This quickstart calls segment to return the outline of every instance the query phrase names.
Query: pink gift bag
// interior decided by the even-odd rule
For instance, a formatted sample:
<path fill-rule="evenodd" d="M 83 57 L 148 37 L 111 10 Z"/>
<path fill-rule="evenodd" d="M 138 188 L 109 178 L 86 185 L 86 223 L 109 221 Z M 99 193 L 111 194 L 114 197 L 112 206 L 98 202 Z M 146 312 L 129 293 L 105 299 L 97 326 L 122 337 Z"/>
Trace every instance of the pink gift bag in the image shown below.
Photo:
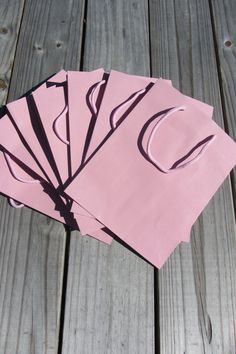
<path fill-rule="evenodd" d="M 112 239 L 112 238 L 103 231 L 98 232 L 93 218 L 77 214 L 73 216 L 70 212 L 70 207 L 66 207 L 66 201 L 59 197 L 53 188 L 44 180 L 40 176 L 36 174 L 20 161 L 16 159 L 4 149 L 1 147 L 2 151 L 0 151 L 0 160 L 2 171 L 0 178 L 0 192 L 9 197 L 10 204 L 14 207 L 19 208 L 25 205 L 68 225 L 77 230 L 79 224 L 80 230 L 86 230 L 86 234 L 104 242 L 110 244 Z"/>
<path fill-rule="evenodd" d="M 150 86 L 154 84 L 158 79 L 126 74 L 115 70 L 111 70 L 106 86 L 106 88 L 96 121 L 95 126 L 88 149 L 88 157 L 92 154 L 107 137 L 109 137 L 119 124 L 119 121 L 124 120 L 127 115 L 144 96 Z M 192 98 L 186 96 L 188 100 L 206 114 L 207 117 L 211 118 L 213 113 L 213 107 Z M 77 213 L 81 210 L 77 203 L 73 202 L 71 210 L 72 212 Z M 171 80 L 164 80 L 167 84 L 171 85 Z"/>
<path fill-rule="evenodd" d="M 155 82 L 156 79 L 154 79 L 147 77 L 136 76 L 127 74 L 113 70 L 111 70 L 105 87 L 105 91 L 102 100 L 101 107 L 95 108 L 96 113 L 94 121 L 94 127 L 88 147 L 87 151 L 85 151 L 84 159 L 90 156 L 108 134 L 113 130 L 110 124 L 110 115 L 115 114 L 121 116 L 128 110 L 131 105 L 137 104 L 139 100 L 146 92 L 145 87 L 149 84 Z M 71 211 L 75 213 L 79 213 L 80 207 L 76 202 L 73 201 Z M 105 227 L 101 223 L 98 228 Z M 104 84 L 104 80 L 99 82 Z M 90 105 L 94 107 L 94 104 Z M 78 170 L 74 170 L 75 173 Z"/>
<path fill-rule="evenodd" d="M 154 83 L 156 79 L 131 75 L 117 71 L 111 69 L 107 82 L 101 106 L 98 112 L 94 130 L 91 139 L 86 157 L 89 157 L 95 150 L 110 131 L 111 127 L 110 123 L 111 117 L 115 115 L 115 119 L 118 121 L 128 110 L 129 113 L 129 109 L 132 105 L 132 107 L 139 102 L 139 101 L 145 94 L 147 90 L 146 88 L 149 84 Z"/>
<path fill-rule="evenodd" d="M 68 123 L 69 129 L 69 138 L 70 142 L 69 147 L 70 148 L 71 170 L 72 175 L 80 168 L 86 154 L 86 150 L 90 140 L 90 134 L 92 134 L 93 125 L 96 120 L 97 110 L 98 110 L 100 101 L 106 81 L 104 78 L 104 70 L 101 68 L 90 72 L 68 71 L 67 75 L 68 95 L 68 109 L 69 119 Z M 89 228 L 85 228 L 86 233 L 104 228 L 104 226 L 91 216 Z M 75 214 L 79 214 L 83 215 L 87 212 L 80 207 L 77 203 L 73 203 L 73 208 L 70 210 Z M 108 240 L 109 237 L 102 230 L 96 234 L 100 235 L 104 233 L 104 237 Z M 110 237 L 110 242 L 113 240 Z M 85 215 L 89 216 L 88 213 Z"/>
<path fill-rule="evenodd" d="M 104 70 L 101 68 L 90 72 L 72 71 L 68 71 L 67 77 L 68 93 L 69 126 L 70 154 L 72 175 L 76 172 L 83 162 L 83 156 L 86 150 L 86 141 L 89 137 L 89 129 L 92 128 L 93 121 L 96 120 L 97 108 L 98 110 L 97 104 L 98 98 L 106 82 L 103 78 L 104 74 Z"/>
<path fill-rule="evenodd" d="M 5 150 L 11 155 L 12 155 L 20 161 L 21 161 L 33 171 L 34 171 L 38 178 L 49 181 L 50 179 L 38 161 L 36 157 L 33 153 L 30 146 L 28 145 L 20 131 L 18 129 L 15 129 L 14 121 L 7 114 L 1 118 L 0 123 L 0 146 Z M 15 170 L 14 174 L 18 176 L 17 178 L 18 180 L 25 179 L 25 171 L 16 164 L 13 169 Z M 7 157 L 8 164 L 11 165 L 11 159 Z"/>
<path fill-rule="evenodd" d="M 86 138 L 86 131 L 89 125 L 91 113 L 87 107 L 86 99 L 87 91 L 89 92 L 91 87 L 98 87 L 101 81 L 95 82 L 102 78 L 104 71 L 100 69 L 93 72 L 68 72 L 68 89 L 64 86 L 52 86 L 48 88 L 42 87 L 34 92 L 32 96 L 39 118 L 42 124 L 45 135 L 43 142 L 47 139 L 52 157 L 48 154 L 49 161 L 55 162 L 55 167 L 60 185 L 62 185 L 70 178 L 75 166 L 79 167 L 77 155 L 82 157 L 82 149 L 85 144 Z M 91 230 L 103 227 L 100 223 L 89 215 L 89 213 L 79 206 L 76 207 L 76 213 L 84 216 L 88 216 L 87 225 L 91 224 L 88 229 L 81 227 L 82 234 L 86 233 Z M 68 90 L 68 103 L 66 98 Z M 44 152 L 47 156 L 48 149 Z"/>
<path fill-rule="evenodd" d="M 165 261 L 181 240 L 189 240 L 191 227 L 203 209 L 236 163 L 236 146 L 233 140 L 214 122 L 206 117 L 204 113 L 186 97 L 176 90 L 168 85 L 162 80 L 158 80 L 112 135 L 67 188 L 66 193 L 85 208 L 101 222 L 135 250 L 157 267 L 161 267 Z"/>
<path fill-rule="evenodd" d="M 59 214 L 61 213 L 55 209 L 55 203 L 52 199 L 48 194 L 44 192 L 44 188 L 39 181 L 34 179 L 25 173 L 24 177 L 24 181 L 16 179 L 9 168 L 6 156 L 3 152 L 0 151 L 0 158 L 1 170 L 2 172 L 0 178 L 0 192 L 12 198 L 10 203 L 15 207 L 22 207 L 22 203 L 49 216 L 61 222 L 65 222 L 63 217 Z M 73 227 L 77 226 L 74 221 L 71 225 Z M 21 203 L 15 202 L 15 200 L 20 200 Z M 14 163 L 14 166 L 18 165 Z"/>
<path fill-rule="evenodd" d="M 44 134 L 41 145 L 48 144 L 47 148 L 44 151 L 45 155 L 49 160 L 53 170 L 56 171 L 55 174 L 60 185 L 66 182 L 70 176 L 69 168 L 70 164 L 68 151 L 69 149 L 69 141 L 67 140 L 67 133 L 66 129 L 67 125 L 66 119 L 68 118 L 66 114 L 67 107 L 67 103 L 65 99 L 65 87 L 61 86 L 57 87 L 53 86 L 48 88 L 42 88 L 32 93 L 30 105 L 32 103 L 34 110 L 34 120 L 38 118 L 43 130 Z M 14 118 L 18 114 L 14 113 Z M 61 117 L 63 118 L 63 122 L 61 122 Z M 43 145 L 41 149 L 44 149 Z"/>
<path fill-rule="evenodd" d="M 72 176 L 81 166 L 86 152 L 87 146 L 89 146 L 90 136 L 92 132 L 93 125 L 96 120 L 97 112 L 106 82 L 104 78 L 104 70 L 101 68 L 90 72 L 72 71 L 67 71 L 68 99 L 68 108 L 69 120 L 68 122 L 69 130 L 71 169 Z M 96 231 L 97 238 L 102 239 L 106 242 L 111 243 L 112 238 L 100 229 L 104 227 L 101 223 L 84 210 L 77 203 L 73 203 L 73 209 L 70 210 L 75 214 L 87 215 L 90 219 L 90 223 L 83 233 L 83 227 L 80 232 L 83 234 Z"/>
<path fill-rule="evenodd" d="M 87 156 L 89 157 L 102 142 L 104 138 L 116 128 L 119 124 L 143 97 L 144 97 L 148 90 L 158 79 L 154 78 L 131 75 L 122 72 L 111 70 L 107 83 L 101 106 L 99 110 L 94 131 L 90 143 Z M 207 116 L 212 117 L 213 109 L 212 107 L 204 103 L 189 97 L 188 99 L 200 109 L 204 111 Z M 167 84 L 171 85 L 171 80 L 164 80 Z"/>
<path fill-rule="evenodd" d="M 12 114 L 10 119 L 6 117 L 0 121 L 2 140 L 0 136 L 0 142 L 6 149 L 40 176 L 40 177 L 49 181 L 56 187 L 58 183 L 47 159 L 44 155 L 36 136 L 33 131 L 29 120 L 30 114 L 26 98 L 23 98 L 8 105 L 9 110 Z M 59 180 L 62 176 L 65 181 L 68 177 L 68 164 L 66 146 L 55 134 L 53 128 L 53 123 L 58 115 L 57 112 L 65 108 L 65 101 L 63 87 L 59 87 L 51 86 L 47 88 L 47 83 L 58 83 L 66 79 L 65 72 L 60 72 L 34 91 L 32 96 L 34 97 L 37 104 L 36 108 L 40 114 L 40 118 L 43 117 L 44 127 L 50 142 L 50 147 L 53 152 L 53 160 L 56 156 L 56 167 L 59 166 L 60 168 L 58 172 Z M 81 207 L 82 215 L 74 215 L 79 225 L 82 234 L 84 235 L 92 232 L 100 227 L 100 223 L 93 218 L 84 210 Z M 13 166 L 19 181 L 24 179 L 24 171 L 16 165 Z M 108 235 L 104 233 L 104 242 L 110 243 L 111 239 Z M 47 213 L 47 206 L 46 203 L 44 213 Z M 49 97 L 51 105 L 47 105 Z M 8 157 L 8 164 L 12 163 Z M 101 232 L 98 238 L 101 240 Z M 26 122 L 24 123 L 24 117 L 26 117 Z M 24 144 L 21 143 L 23 139 Z"/>
<path fill-rule="evenodd" d="M 10 189 L 0 191 L 3 192 L 1 193 L 12 195 L 6 192 L 10 190 L 14 191 L 14 198 L 31 207 L 60 221 L 65 222 L 62 217 L 57 218 L 51 209 L 56 207 L 47 196 L 42 196 L 43 188 L 36 184 L 41 181 L 44 182 L 48 180 L 46 177 L 48 175 L 43 173 L 43 168 L 41 169 L 36 157 L 34 159 L 30 152 L 30 146 L 25 146 L 23 136 L 19 135 L 15 129 L 9 117 L 6 114 L 0 121 L 0 147 L 4 152 L 5 163 L 7 163 L 8 169 L 8 174 L 11 173 L 11 177 L 15 179 L 15 189 L 12 188 L 12 183 L 9 184 Z M 95 219 L 85 210 L 77 204 L 75 218 L 79 226 L 82 235 L 89 234 L 103 227 L 104 226 Z M 28 168 L 28 172 L 23 168 L 13 161 L 13 157 L 17 158 L 17 160 L 23 162 Z M 111 242 L 111 238 L 104 232 L 104 242 Z M 44 203 L 41 203 L 39 208 L 37 208 L 37 199 L 44 200 Z M 29 191 L 27 194 L 27 186 L 30 185 Z M 69 225 L 75 228 L 75 223 Z M 101 241 L 101 232 L 98 237 Z M 25 196 L 21 199 L 22 194 Z M 1 177 L 5 177 L 3 173 Z"/>
<path fill-rule="evenodd" d="M 46 178 L 54 187 L 58 187 L 63 182 L 59 172 L 49 143 L 41 120 L 34 102 L 33 95 L 38 94 L 43 96 L 50 91 L 55 90 L 54 87 L 47 88 L 44 82 L 40 87 L 34 90 L 33 94 L 30 94 L 15 101 L 7 104 L 7 107 L 12 125 L 20 136 L 22 141 L 39 166 L 43 172 Z M 59 109 L 62 109 L 65 103 L 62 101 L 58 102 Z M 16 156 L 21 161 L 20 153 L 21 152 L 15 151 Z M 9 147 L 10 143 L 9 141 L 8 147 L 5 146 L 12 154 L 13 152 Z M 46 104 L 51 107 L 56 105 L 50 105 Z"/>
<path fill-rule="evenodd" d="M 64 223 L 65 222 L 73 228 L 77 228 L 77 225 L 70 212 L 69 208 L 67 208 L 67 213 L 64 207 L 65 213 L 61 213 L 61 204 L 63 201 L 58 197 L 53 188 L 51 188 L 49 184 L 38 176 L 26 166 L 4 150 L 1 150 L 0 155 L 2 173 L 0 179 L 0 192 L 10 197 L 10 204 L 18 208 L 26 205 Z"/>

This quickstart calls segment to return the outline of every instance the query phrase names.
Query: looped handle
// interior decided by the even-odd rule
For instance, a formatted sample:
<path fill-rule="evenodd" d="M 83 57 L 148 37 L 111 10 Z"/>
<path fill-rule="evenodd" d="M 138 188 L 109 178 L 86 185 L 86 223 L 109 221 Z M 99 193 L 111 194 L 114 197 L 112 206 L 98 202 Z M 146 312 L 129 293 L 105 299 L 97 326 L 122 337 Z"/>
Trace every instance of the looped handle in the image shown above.
<path fill-rule="evenodd" d="M 18 202 L 11 198 L 8 198 L 8 201 L 11 206 L 15 208 L 20 208 L 24 207 L 24 204 Z"/>
<path fill-rule="evenodd" d="M 66 117 L 66 115 L 68 111 L 68 107 L 66 106 L 60 114 L 54 121 L 53 126 L 54 133 L 55 133 L 59 140 L 61 140 L 64 144 L 69 145 L 69 141 L 65 138 L 63 136 L 60 131 L 59 126 L 59 124 L 62 118 Z"/>
<path fill-rule="evenodd" d="M 110 121 L 111 127 L 113 130 L 116 129 L 117 125 L 119 121 L 119 119 L 117 119 L 118 113 L 126 106 L 131 102 L 129 101 L 135 101 L 139 96 L 145 92 L 147 88 L 144 88 L 131 95 L 125 102 L 119 105 L 111 115 Z"/>
<path fill-rule="evenodd" d="M 208 147 L 216 137 L 217 136 L 213 135 L 208 136 L 201 141 L 197 144 L 184 156 L 177 161 L 169 168 L 165 168 L 153 155 L 151 151 L 151 146 L 155 135 L 158 129 L 163 122 L 165 120 L 169 117 L 175 113 L 179 111 L 183 111 L 187 108 L 183 106 L 179 106 L 181 107 L 176 107 L 170 110 L 161 117 L 154 126 L 152 130 L 148 139 L 147 146 L 147 150 L 146 152 L 149 159 L 161 172 L 165 173 L 169 173 L 188 166 L 194 163 L 201 157 Z M 190 160 L 186 162 L 184 162 L 195 150 L 199 148 L 200 146 L 201 148 L 197 155 Z"/>
<path fill-rule="evenodd" d="M 13 165 L 10 157 L 7 153 L 3 152 L 3 154 L 5 158 L 7 165 L 13 177 L 20 182 L 25 183 L 29 183 L 31 184 L 36 183 L 40 183 L 40 180 L 35 179 L 33 180 L 27 180 L 17 175 L 17 174 Z"/>
<path fill-rule="evenodd" d="M 97 95 L 95 95 L 100 88 L 106 81 L 107 80 L 102 80 L 97 83 L 96 83 L 89 96 L 89 102 L 92 109 L 92 114 L 96 115 L 97 113 L 96 101 L 95 96 Z"/>

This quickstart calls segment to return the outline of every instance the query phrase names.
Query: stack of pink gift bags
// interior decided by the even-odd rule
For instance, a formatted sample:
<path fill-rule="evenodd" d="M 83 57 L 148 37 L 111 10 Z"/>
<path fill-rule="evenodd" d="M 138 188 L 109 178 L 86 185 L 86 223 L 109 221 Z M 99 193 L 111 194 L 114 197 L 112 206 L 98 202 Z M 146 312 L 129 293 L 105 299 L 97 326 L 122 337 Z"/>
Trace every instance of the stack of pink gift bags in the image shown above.
<path fill-rule="evenodd" d="M 172 86 L 171 81 L 130 75 L 112 70 L 108 75 L 102 68 L 91 72 L 61 71 L 18 100 L 6 105 L 6 114 L 0 119 L 0 157 L 1 161 L 0 192 L 8 197 L 11 205 L 19 209 L 25 205 L 80 231 L 81 235 L 89 235 L 108 244 L 112 243 L 112 236 L 117 237 L 151 263 L 157 267 L 161 267 L 179 243 L 189 241 L 191 228 L 202 211 L 236 163 L 236 143 L 213 121 L 213 107 L 184 95 Z"/>

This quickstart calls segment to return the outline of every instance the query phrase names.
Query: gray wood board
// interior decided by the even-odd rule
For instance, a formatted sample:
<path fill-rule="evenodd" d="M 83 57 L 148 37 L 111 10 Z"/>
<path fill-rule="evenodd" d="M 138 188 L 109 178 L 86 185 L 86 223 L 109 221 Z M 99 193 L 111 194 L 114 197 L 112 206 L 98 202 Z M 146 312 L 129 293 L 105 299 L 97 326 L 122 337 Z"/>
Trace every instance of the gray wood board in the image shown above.
<path fill-rule="evenodd" d="M 63 344 L 63 353 L 68 354 L 105 354 L 118 353 L 133 354 L 154 353 L 154 324 L 153 267 L 114 240 L 110 247 L 95 240 L 79 237 L 78 233 L 72 233 L 71 240 L 64 329 Z M 85 44 L 85 49 L 83 57 L 83 70 L 90 70 L 103 66 L 107 71 L 111 68 L 137 74 L 149 75 L 149 69 L 148 6 L 147 1 L 104 1 L 100 0 L 96 1 L 89 0 L 87 10 Z"/>
<path fill-rule="evenodd" d="M 10 100 L 14 97 L 18 97 L 49 76 L 55 73 L 61 69 L 78 69 L 80 60 L 82 41 L 82 30 L 84 10 L 84 1 L 75 0 L 68 2 L 52 0 L 46 2 L 33 0 L 32 2 L 28 0 L 24 10 L 24 17 L 21 26 L 21 30 L 18 42 L 11 87 L 10 90 Z"/>
<path fill-rule="evenodd" d="M 0 198 L 0 205 L 1 216 L 0 229 L 0 331 L 1 335 L 0 348 L 0 353 L 8 354 L 17 353 L 55 353 L 57 348 L 61 295 L 61 289 L 63 266 L 64 245 L 65 237 L 63 227 L 52 220 L 27 208 L 15 209 L 9 207 L 6 198 Z"/>
<path fill-rule="evenodd" d="M 1 345 L 4 353 L 56 353 L 58 345 L 62 289 L 62 282 L 64 267 L 65 241 L 66 237 L 63 225 L 42 215 L 24 208 L 24 210 L 11 210 L 3 197 L 1 203 L 1 287 L 0 303 L 1 307 Z M 82 45 L 82 29 L 84 5 L 84 1 L 72 1 L 68 4 L 62 1 L 51 0 L 46 2 L 33 0 L 26 2 L 21 25 L 10 88 L 9 100 L 16 98 L 47 77 L 65 66 L 78 66 L 75 61 Z"/>
<path fill-rule="evenodd" d="M 221 1 L 215 0 L 214 1 L 210 1 L 212 18 L 212 22 L 216 44 L 216 48 L 217 52 L 219 69 L 219 76 L 222 93 L 223 108 L 224 114 L 225 126 L 230 135 L 236 140 L 236 123 L 235 125 L 236 115 L 236 59 L 235 61 L 236 53 L 236 34 L 235 30 L 236 18 L 236 2 L 232 0 Z M 233 174 L 233 185 L 234 191 L 236 194 L 236 173 L 234 169 Z"/>
<path fill-rule="evenodd" d="M 178 353 L 194 354 L 209 353 L 216 354 L 227 353 L 231 354 L 235 353 L 236 341 L 235 335 L 236 281 L 235 269 L 236 263 L 235 224 L 230 181 L 227 179 L 211 201 L 194 226 L 190 244 L 181 244 L 157 275 L 159 283 L 160 346 L 160 353 Z M 192 1 L 172 0 L 168 1 L 150 0 L 150 24 L 152 71 L 153 76 L 160 76 L 171 79 L 174 85 L 187 94 L 203 100 L 215 106 L 214 118 L 223 128 L 224 124 L 222 114 L 221 101 L 209 6 L 207 0 Z"/>
<path fill-rule="evenodd" d="M 0 25 L 0 105 L 4 104 L 6 100 L 12 69 L 16 46 L 22 15 L 23 8 L 24 4 L 24 0 L 16 2 L 15 0 L 1 0 L 0 7 L 0 16 L 1 20 Z"/>
<path fill-rule="evenodd" d="M 228 122 L 230 129 L 230 133 L 233 134 L 236 140 L 236 128 L 235 123 L 236 107 L 235 102 L 236 88 L 235 90 L 236 76 L 235 48 L 236 38 L 235 28 L 236 18 L 236 2 L 232 0 L 221 1 L 215 0 L 211 2 L 210 0 L 212 13 L 212 21 L 216 43 L 216 47 L 219 58 L 219 70 L 221 82 L 223 90 L 223 98 L 226 110 L 224 118 Z"/>

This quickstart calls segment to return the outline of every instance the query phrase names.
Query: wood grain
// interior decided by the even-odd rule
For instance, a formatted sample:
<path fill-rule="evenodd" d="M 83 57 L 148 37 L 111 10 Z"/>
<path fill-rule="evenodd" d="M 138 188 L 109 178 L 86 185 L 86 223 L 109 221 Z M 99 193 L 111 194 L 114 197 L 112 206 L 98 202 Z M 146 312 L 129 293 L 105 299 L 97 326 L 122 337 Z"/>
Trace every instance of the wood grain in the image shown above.
<path fill-rule="evenodd" d="M 231 0 L 221 1 L 216 0 L 210 1 L 212 12 L 212 21 L 217 47 L 217 54 L 219 55 L 220 77 L 224 95 L 223 97 L 226 110 L 224 118 L 225 118 L 229 126 L 231 135 L 233 133 L 236 140 L 236 127 L 235 123 L 236 107 L 235 99 L 236 91 L 236 58 L 236 47 L 235 49 L 236 41 L 235 25 L 236 21 L 236 6 L 235 1 Z"/>
<path fill-rule="evenodd" d="M 0 202 L 1 219 L 0 224 L 0 317 L 0 331 L 1 335 L 0 348 L 0 353 L 55 353 L 57 347 L 60 310 L 64 246 L 65 237 L 63 227 L 58 223 L 26 208 L 22 209 L 14 209 L 9 207 L 6 199 L 1 197 Z"/>
<path fill-rule="evenodd" d="M 5 199 L 1 197 L 1 218 L 0 247 L 1 254 L 0 279 L 0 311 L 1 337 L 0 352 L 5 354 L 20 353 L 57 353 L 60 322 L 61 304 L 66 234 L 63 225 L 42 215 L 24 208 L 24 210 L 14 210 L 9 207 Z M 71 1 L 67 3 L 55 0 L 45 1 L 28 0 L 25 4 L 14 64 L 10 87 L 9 100 L 16 98 L 47 77 L 65 66 L 76 66 L 75 58 L 80 50 L 82 42 L 82 29 L 84 5 L 84 1 Z"/>
<path fill-rule="evenodd" d="M 235 329 L 236 291 L 236 276 L 234 271 L 236 264 L 235 224 L 230 182 L 228 178 L 211 201 L 196 223 L 192 231 L 191 244 L 180 245 L 157 276 L 159 281 L 160 348 L 160 353 L 181 353 L 191 354 L 212 353 L 216 354 L 227 353 L 231 354 L 235 353 L 236 344 Z M 203 100 L 211 104 L 215 107 L 214 119 L 224 127 L 216 62 L 208 1 L 203 0 L 195 1 L 169 0 L 171 1 L 150 0 L 150 23 L 152 70 L 153 75 L 172 79 L 174 85 L 187 94 Z"/>
<path fill-rule="evenodd" d="M 139 0 L 119 1 L 111 2 L 107 0 L 103 1 L 100 0 L 95 3 L 90 0 L 88 3 L 88 14 L 86 24 L 85 48 L 83 56 L 83 70 L 91 70 L 98 67 L 102 67 L 106 70 L 114 69 L 123 71 L 132 74 L 150 76 L 149 40 L 148 21 L 148 2 Z"/>
<path fill-rule="evenodd" d="M 24 3 L 24 0 L 16 2 L 15 0 L 1 0 L 0 7 L 0 65 L 0 105 L 4 104 L 6 100 L 7 96 L 12 69 L 16 46 L 22 15 Z"/>
<path fill-rule="evenodd" d="M 10 100 L 14 97 L 18 97 L 49 76 L 61 69 L 78 69 L 80 60 L 82 41 L 82 30 L 84 10 L 84 1 L 73 0 L 68 3 L 62 0 L 58 1 L 54 0 L 46 1 L 28 0 L 24 10 L 24 17 L 21 26 L 21 34 L 19 37 L 10 92 Z"/>
<path fill-rule="evenodd" d="M 210 1 L 212 18 L 212 22 L 216 43 L 216 47 L 218 59 L 219 71 L 219 77 L 222 93 L 222 97 L 224 112 L 225 125 L 227 130 L 232 137 L 236 140 L 236 126 L 235 122 L 236 118 L 236 99 L 235 101 L 236 93 L 236 34 L 235 30 L 236 18 L 236 4 L 234 0 L 221 1 L 215 0 L 214 1 Z M 234 170 L 233 177 L 233 181 L 234 195 L 236 192 L 236 173 Z"/>
<path fill-rule="evenodd" d="M 63 354 L 70 354 L 78 353 L 85 354 L 106 354 L 117 353 L 144 354 L 154 353 L 154 319 L 153 268 L 115 240 L 110 247 L 95 240 L 78 237 L 78 233 L 72 233 L 70 252 L 66 306 L 63 345 Z M 131 73 L 149 75 L 149 65 L 148 16 L 147 1 L 105 1 L 101 0 L 95 1 L 89 0 L 88 4 L 86 24 L 85 49 L 83 57 L 83 70 L 90 70 L 102 66 L 107 70 L 113 68 Z"/>
<path fill-rule="evenodd" d="M 64 330 L 63 353 L 73 354 L 102 353 L 154 353 L 153 340 L 154 323 L 153 300 L 153 274 L 151 267 L 129 251 L 123 246 L 116 242 L 109 247 L 94 239 L 89 240 L 73 232 L 71 242 L 65 317 Z"/>

